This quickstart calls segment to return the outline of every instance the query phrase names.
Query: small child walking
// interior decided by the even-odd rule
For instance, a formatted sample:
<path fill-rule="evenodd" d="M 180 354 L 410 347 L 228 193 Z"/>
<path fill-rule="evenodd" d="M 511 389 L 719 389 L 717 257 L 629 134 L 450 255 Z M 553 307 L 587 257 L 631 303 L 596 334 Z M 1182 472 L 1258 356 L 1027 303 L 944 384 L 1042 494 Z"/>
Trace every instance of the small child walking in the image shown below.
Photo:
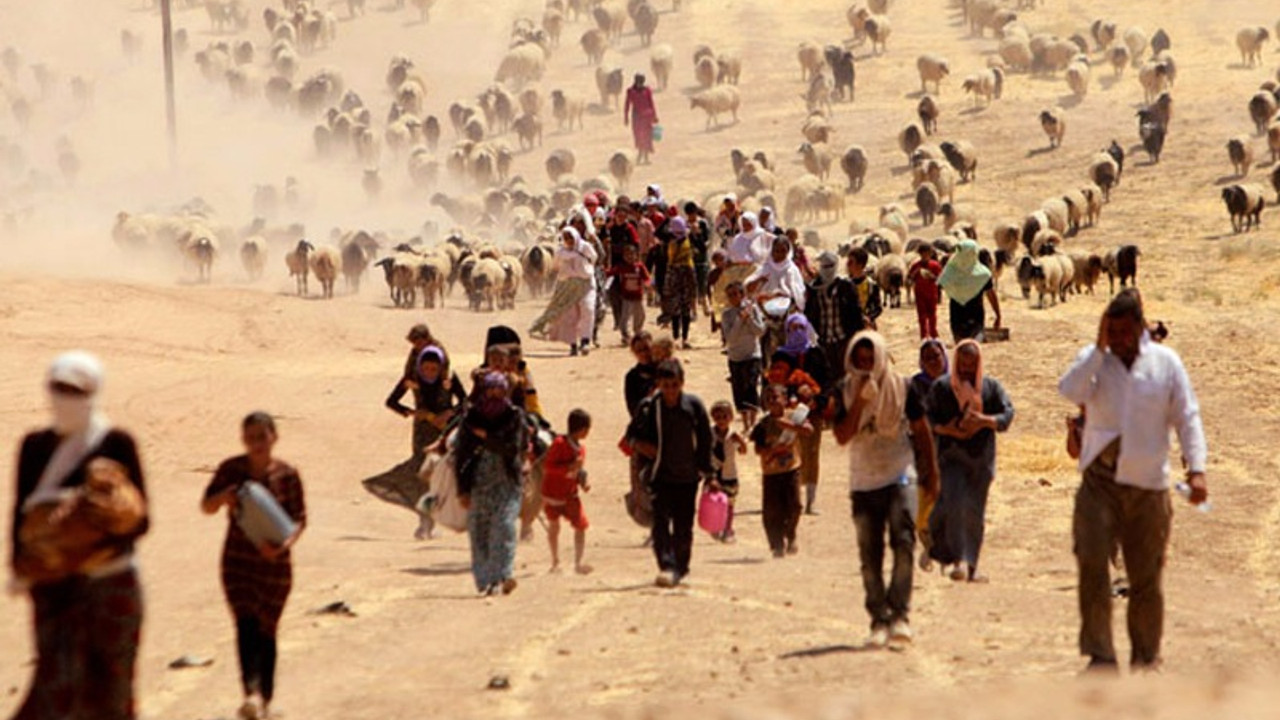
<path fill-rule="evenodd" d="M 712 482 L 713 488 L 721 490 L 729 499 L 729 513 L 724 532 L 715 538 L 722 542 L 731 543 L 736 539 L 733 529 L 734 508 L 739 490 L 739 479 L 737 465 L 737 456 L 747 453 L 747 443 L 739 433 L 733 430 L 734 409 L 731 403 L 721 400 L 713 404 L 710 412 L 713 425 L 712 464 L 717 474 Z"/>
<path fill-rule="evenodd" d="M 762 360 L 760 339 L 766 331 L 765 321 L 759 306 L 747 299 L 743 284 L 736 281 L 729 284 L 725 291 L 729 306 L 723 311 L 720 326 L 727 356 L 734 407 L 741 415 L 744 432 L 754 426 L 760 407 L 759 390 Z"/>
<path fill-rule="evenodd" d="M 589 524 L 578 491 L 588 492 L 590 488 L 584 468 L 585 450 L 582 443 L 590 433 L 591 417 L 584 409 L 574 409 L 568 416 L 568 433 L 556 437 L 545 455 L 542 486 L 543 507 L 548 523 L 548 535 L 552 561 L 551 572 L 560 572 L 559 545 L 560 521 L 562 517 L 574 529 L 575 571 L 580 574 L 589 574 L 593 568 L 584 564 L 585 534 Z"/>
<path fill-rule="evenodd" d="M 939 287 L 937 281 L 942 271 L 941 265 L 934 259 L 934 248 L 925 242 L 918 247 L 919 258 L 910 268 L 908 274 L 908 282 L 912 283 L 921 339 L 937 338 L 937 309 L 940 297 Z"/>
<path fill-rule="evenodd" d="M 766 389 L 765 400 L 768 414 L 757 423 L 750 436 L 762 464 L 763 485 L 762 516 L 767 538 L 774 558 L 797 553 L 796 533 L 802 510 L 799 493 L 799 474 L 801 459 L 798 449 L 798 435 L 814 432 L 807 420 L 796 424 L 787 414 L 787 389 L 780 385 L 771 385 Z"/>
<path fill-rule="evenodd" d="M 621 310 L 619 322 L 623 345 L 629 345 L 632 336 L 641 332 L 645 322 L 645 304 L 644 300 L 645 290 L 650 284 L 650 275 L 646 266 L 638 261 L 638 249 L 632 245 L 628 245 L 624 248 L 622 261 L 615 264 L 608 272 L 619 285 L 619 293 L 621 300 Z"/>

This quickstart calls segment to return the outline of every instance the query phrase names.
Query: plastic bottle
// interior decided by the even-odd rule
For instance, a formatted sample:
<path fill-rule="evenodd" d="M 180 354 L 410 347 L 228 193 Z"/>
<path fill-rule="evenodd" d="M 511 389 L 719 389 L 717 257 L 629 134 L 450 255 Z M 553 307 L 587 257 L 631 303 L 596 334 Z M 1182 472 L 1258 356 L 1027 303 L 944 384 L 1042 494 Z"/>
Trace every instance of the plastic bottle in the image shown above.
<path fill-rule="evenodd" d="M 1179 482 L 1173 487 L 1177 493 L 1185 498 L 1189 498 L 1193 490 L 1187 482 Z M 1203 513 L 1209 513 L 1213 507 L 1208 500 L 1195 505 L 1196 509 Z"/>

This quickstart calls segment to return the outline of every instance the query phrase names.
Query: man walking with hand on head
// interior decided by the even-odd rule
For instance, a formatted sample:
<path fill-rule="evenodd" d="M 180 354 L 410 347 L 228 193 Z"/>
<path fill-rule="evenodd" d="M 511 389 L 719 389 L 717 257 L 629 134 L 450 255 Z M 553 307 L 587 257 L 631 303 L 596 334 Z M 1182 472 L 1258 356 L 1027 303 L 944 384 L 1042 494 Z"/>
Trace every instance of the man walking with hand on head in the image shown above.
<path fill-rule="evenodd" d="M 1074 545 L 1079 567 L 1080 650 L 1090 658 L 1089 669 L 1114 670 L 1117 664 L 1111 630 L 1111 586 L 1108 562 L 1117 543 L 1121 549 L 1129 579 L 1128 626 L 1131 644 L 1131 670 L 1154 669 L 1159 665 L 1164 608 L 1162 579 L 1172 515 L 1168 461 L 1170 428 L 1176 431 L 1186 466 L 1192 504 L 1207 500 L 1205 473 L 1207 450 L 1198 403 L 1185 368 L 1176 352 L 1150 340 L 1139 293 L 1127 288 L 1113 299 L 1101 319 L 1096 345 L 1084 348 L 1058 385 L 1060 393 L 1073 403 L 1086 407 L 1080 459 L 1083 481 L 1076 497 L 1073 524 Z"/>

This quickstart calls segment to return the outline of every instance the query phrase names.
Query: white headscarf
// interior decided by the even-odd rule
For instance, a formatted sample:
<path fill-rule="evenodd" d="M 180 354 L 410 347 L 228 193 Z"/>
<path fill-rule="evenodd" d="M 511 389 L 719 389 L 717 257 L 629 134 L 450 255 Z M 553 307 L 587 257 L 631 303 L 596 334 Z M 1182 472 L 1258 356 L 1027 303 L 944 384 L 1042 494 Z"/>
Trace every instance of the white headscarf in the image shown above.
<path fill-rule="evenodd" d="M 865 403 L 859 421 L 858 433 L 867 430 L 885 438 L 895 438 L 901 434 L 906 402 L 906 380 L 894 371 L 883 337 L 875 331 L 864 330 L 855 335 L 848 347 L 845 359 L 846 377 L 843 381 L 843 400 L 846 409 L 852 408 L 855 400 L 861 395 Z M 854 367 L 853 358 L 856 346 L 865 339 L 873 345 L 874 362 L 871 371 L 860 371 Z"/>
<path fill-rule="evenodd" d="M 767 254 L 761 256 L 757 247 L 768 234 L 761 226 L 757 215 L 753 212 L 743 212 L 739 221 L 744 225 L 750 223 L 753 228 L 749 231 L 743 230 L 734 237 L 729 246 L 729 257 L 731 262 L 748 262 L 754 264 L 760 264 L 768 258 Z"/>
<path fill-rule="evenodd" d="M 38 504 L 58 500 L 62 483 L 98 448 L 110 429 L 110 421 L 96 408 L 96 399 L 103 383 L 104 375 L 100 360 L 85 351 L 71 351 L 58 356 L 51 365 L 47 376 L 53 420 L 53 430 L 62 438 L 43 471 L 34 490 L 24 503 L 24 511 Z M 83 396 L 53 392 L 52 387 L 55 383 L 68 385 L 83 391 Z"/>
<path fill-rule="evenodd" d="M 777 234 L 778 232 L 778 227 L 776 223 L 776 214 L 772 207 L 764 206 L 761 210 L 761 214 L 763 214 L 767 211 L 769 218 L 767 223 L 763 223 L 763 229 L 770 233 Z"/>
<path fill-rule="evenodd" d="M 767 255 L 756 272 L 744 282 L 749 286 L 757 280 L 764 279 L 765 283 L 762 292 L 769 293 L 781 291 L 791 298 L 797 307 L 803 312 L 806 298 L 806 291 L 803 276 L 795 264 L 790 251 L 782 261 L 775 261 L 771 252 Z M 770 235 L 771 242 L 776 240 Z"/>

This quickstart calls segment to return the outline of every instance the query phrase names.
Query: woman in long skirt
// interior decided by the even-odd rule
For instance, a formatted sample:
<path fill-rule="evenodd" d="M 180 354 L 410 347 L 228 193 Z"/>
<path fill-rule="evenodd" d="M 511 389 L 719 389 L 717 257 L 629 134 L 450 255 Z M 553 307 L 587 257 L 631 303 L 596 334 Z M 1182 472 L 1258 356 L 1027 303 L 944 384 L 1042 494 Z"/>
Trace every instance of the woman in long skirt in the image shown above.
<path fill-rule="evenodd" d="M 624 124 L 629 122 L 632 129 L 635 146 L 638 152 L 638 164 L 646 164 L 650 162 L 650 157 L 654 150 L 654 126 L 659 122 L 651 89 L 645 85 L 645 75 L 635 74 L 633 86 L 627 90 L 624 105 Z"/>
<path fill-rule="evenodd" d="M 523 411 L 510 402 L 508 379 L 502 372 L 490 372 L 481 381 L 481 395 L 464 417 L 460 431 L 457 453 L 457 477 L 459 497 L 468 511 L 468 523 L 472 560 L 472 570 L 477 590 L 485 595 L 509 594 L 515 589 L 514 564 L 517 541 L 517 527 L 522 501 L 523 466 L 528 447 L 528 430 Z"/>
<path fill-rule="evenodd" d="M 593 246 L 585 241 L 576 229 L 567 226 L 561 230 L 562 246 L 556 253 L 557 285 L 548 306 L 530 329 L 531 336 L 549 335 L 550 339 L 570 344 L 570 355 L 586 354 L 589 350 L 595 324 L 597 305 L 594 267 L 599 257 Z"/>
<path fill-rule="evenodd" d="M 663 293 L 663 311 L 671 320 L 674 339 L 682 343 L 682 348 L 689 349 L 688 333 L 696 312 L 697 298 L 697 279 L 694 261 L 694 251 L 689 236 L 688 224 L 683 217 L 677 216 L 670 219 L 665 226 L 670 238 L 666 244 L 667 268 Z"/>
<path fill-rule="evenodd" d="M 19 455 L 13 523 L 14 590 L 26 589 L 32 599 L 37 660 L 30 689 L 14 720 L 132 720 L 135 716 L 134 687 L 135 664 L 143 614 L 143 602 L 133 557 L 134 541 L 147 531 L 142 471 L 133 437 L 112 425 L 96 408 L 96 397 L 104 378 L 99 360 L 81 351 L 59 355 L 50 368 L 47 387 L 53 412 L 52 426 L 24 437 Z M 27 532 L 25 520 L 51 523 L 50 508 L 70 508 L 83 497 L 84 488 L 111 480 L 132 485 L 137 505 L 128 526 L 96 540 L 83 562 L 60 563 L 58 568 L 25 562 L 37 545 L 55 544 L 60 557 L 72 556 L 74 547 L 55 536 L 82 532 L 69 526 L 79 512 L 58 523 L 55 534 L 38 538 Z"/>
<path fill-rule="evenodd" d="M 927 405 L 929 418 L 935 433 L 941 481 L 941 492 L 930 519 L 931 556 L 946 566 L 952 566 L 950 577 L 957 581 L 983 582 L 987 579 L 977 571 L 985 528 L 985 510 L 990 487 L 995 475 L 996 453 L 996 433 L 1006 431 L 1014 418 L 1014 408 L 1005 389 L 997 380 L 983 375 L 981 347 L 974 340 L 965 340 L 956 347 L 951 372 L 939 378 L 933 385 Z"/>
<path fill-rule="evenodd" d="M 307 524 L 302 484 L 297 471 L 288 464 L 273 457 L 272 452 L 278 436 L 274 420 L 266 413 L 254 412 L 242 421 L 242 439 L 247 453 L 222 462 L 205 492 L 202 508 L 207 515 L 228 506 L 228 529 L 221 562 L 222 585 L 235 622 L 244 701 L 238 715 L 243 720 L 270 717 L 269 707 L 274 696 L 277 655 L 277 633 L 280 619 L 292 586 L 291 549 Z M 296 524 L 296 531 L 278 546 L 266 542 L 256 546 L 235 521 L 234 510 L 238 502 L 237 494 L 247 481 L 253 481 L 265 487 Z"/>

